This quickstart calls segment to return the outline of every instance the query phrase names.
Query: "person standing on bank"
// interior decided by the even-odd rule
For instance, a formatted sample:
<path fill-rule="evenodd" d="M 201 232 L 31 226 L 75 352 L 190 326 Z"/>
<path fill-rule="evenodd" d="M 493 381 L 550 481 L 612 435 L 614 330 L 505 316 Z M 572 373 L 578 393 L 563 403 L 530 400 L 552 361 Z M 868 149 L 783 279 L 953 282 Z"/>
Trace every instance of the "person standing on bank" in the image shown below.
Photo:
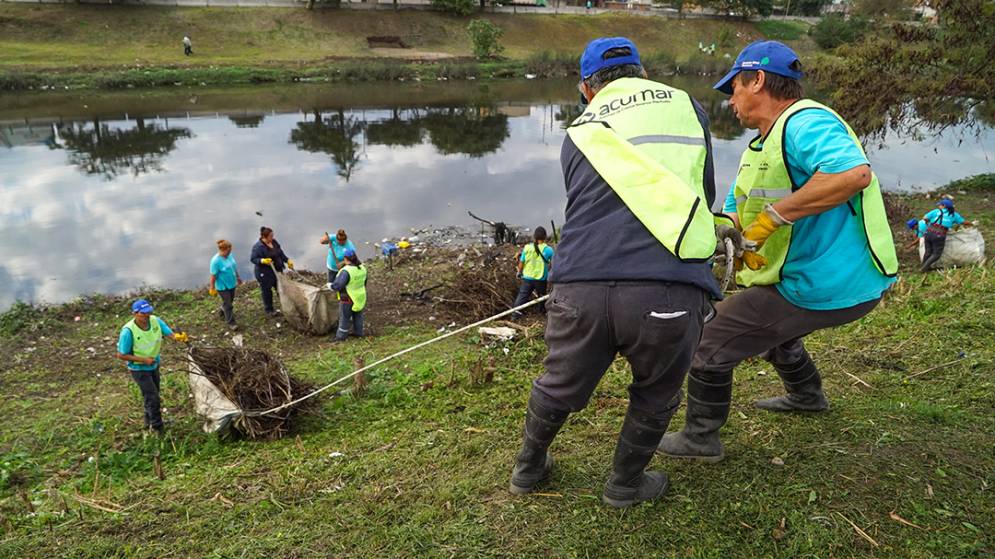
<path fill-rule="evenodd" d="M 927 226 L 924 238 L 925 250 L 920 272 L 929 272 L 942 256 L 945 246 L 947 234 L 950 228 L 965 222 L 963 217 L 955 211 L 953 199 L 943 198 L 937 204 L 937 208 L 925 214 L 923 220 Z"/>
<path fill-rule="evenodd" d="M 352 333 L 359 338 L 363 336 L 364 319 L 363 314 L 366 304 L 366 293 L 367 271 L 362 265 L 354 249 L 346 249 L 343 256 L 345 263 L 332 282 L 331 289 L 339 293 L 340 301 L 340 309 L 338 326 L 334 341 L 344 341 Z"/>
<path fill-rule="evenodd" d="M 238 271 L 236 259 L 232 253 L 232 245 L 230 241 L 223 239 L 216 241 L 218 251 L 212 258 L 210 264 L 210 274 L 211 278 L 209 294 L 221 297 L 221 307 L 220 312 L 231 330 L 236 330 L 237 326 L 233 312 L 233 303 L 236 291 L 236 287 L 242 284 Z"/>
<path fill-rule="evenodd" d="M 273 304 L 273 290 L 277 285 L 276 273 L 283 271 L 285 266 L 290 269 L 294 269 L 294 261 L 288 258 L 275 238 L 272 228 L 262 226 L 260 230 L 260 237 L 253 247 L 250 256 L 250 260 L 255 266 L 254 272 L 259 285 L 265 313 L 269 316 L 273 316 L 277 314 Z"/>
<path fill-rule="evenodd" d="M 623 507 L 659 498 L 670 484 L 664 472 L 644 472 L 680 401 L 680 388 L 698 342 L 703 323 L 711 310 L 710 299 L 722 297 L 708 262 L 716 247 L 716 229 L 709 208 L 714 198 L 712 152 L 706 111 L 685 92 L 647 78 L 634 43 L 620 37 L 597 39 L 588 44 L 581 57 L 581 92 L 589 106 L 571 125 L 560 151 L 567 198 L 565 220 L 551 278 L 553 289 L 547 307 L 545 372 L 533 383 L 526 414 L 522 444 L 510 480 L 512 494 L 528 494 L 550 475 L 553 461 L 547 449 L 571 413 L 584 409 L 603 375 L 619 353 L 627 358 L 632 372 L 627 413 L 618 438 L 611 473 L 601 499 L 610 506 Z"/>
<path fill-rule="evenodd" d="M 328 282 L 333 283 L 339 270 L 347 264 L 344 255 L 346 250 L 356 251 L 356 247 L 348 238 L 344 229 L 339 229 L 334 239 L 330 238 L 326 231 L 319 243 L 329 245 L 328 254 L 326 260 L 326 267 L 328 271 Z"/>
<path fill-rule="evenodd" d="M 188 36 L 184 36 L 182 41 L 184 49 L 184 56 L 188 56 L 192 55 L 192 41 Z"/>
<path fill-rule="evenodd" d="M 127 362 L 127 367 L 134 381 L 139 387 L 143 398 L 145 428 L 150 429 L 161 435 L 164 431 L 164 425 L 161 415 L 160 388 L 160 356 L 162 337 L 168 337 L 178 342 L 185 343 L 189 341 L 187 334 L 180 332 L 173 332 L 162 319 L 152 314 L 154 308 L 147 300 L 138 299 L 131 306 L 133 317 L 121 330 L 117 346 L 117 358 Z"/>
<path fill-rule="evenodd" d="M 853 322 L 870 312 L 896 279 L 898 260 L 879 185 L 856 134 L 837 113 L 822 104 L 803 98 L 801 62 L 788 46 L 775 41 L 757 41 L 744 48 L 732 68 L 714 88 L 731 96 L 730 106 L 744 127 L 759 130 L 742 157 L 735 183 L 723 209 L 743 226 L 743 237 L 760 247 L 757 253 L 744 253 L 745 268 L 737 273 L 737 283 L 746 288 L 716 306 L 716 317 L 706 325 L 688 377 L 686 421 L 682 431 L 666 435 L 659 448 L 665 455 L 716 462 L 725 456 L 718 432 L 729 416 L 734 368 L 748 357 L 759 356 L 771 363 L 781 378 L 787 394 L 756 402 L 758 408 L 779 412 L 800 411 L 816 412 L 828 409 L 818 369 L 802 343 L 803 338 L 814 331 Z"/>
<path fill-rule="evenodd" d="M 551 268 L 554 254 L 554 249 L 546 244 L 547 233 L 544 227 L 540 226 L 535 229 L 533 242 L 527 245 L 521 250 L 517 265 L 517 275 L 521 280 L 521 285 L 513 307 L 517 307 L 529 301 L 534 292 L 538 298 L 546 295 L 548 274 Z M 545 313 L 545 303 L 539 303 L 540 312 Z M 522 312 L 516 312 L 513 316 L 518 319 L 522 316 Z"/>

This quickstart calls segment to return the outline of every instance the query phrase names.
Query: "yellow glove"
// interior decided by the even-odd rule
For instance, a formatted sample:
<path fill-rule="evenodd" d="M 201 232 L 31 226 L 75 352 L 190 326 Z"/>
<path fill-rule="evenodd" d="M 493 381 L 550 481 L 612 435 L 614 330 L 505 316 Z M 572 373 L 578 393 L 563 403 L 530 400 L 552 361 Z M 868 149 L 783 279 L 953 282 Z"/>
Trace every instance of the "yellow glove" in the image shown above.
<path fill-rule="evenodd" d="M 260 260 L 261 264 L 266 265 L 268 265 L 272 264 L 273 260 L 270 258 L 264 258 Z"/>
<path fill-rule="evenodd" d="M 287 262 L 287 267 L 292 270 L 294 269 L 294 263 L 292 259 L 288 259 Z"/>
<path fill-rule="evenodd" d="M 174 340 L 178 342 L 185 343 L 189 342 L 189 335 L 184 332 L 179 332 L 174 334 Z"/>
<path fill-rule="evenodd" d="M 744 265 L 752 270 L 757 270 L 768 264 L 767 259 L 763 256 L 756 252 L 750 251 L 744 251 L 741 257 L 736 257 L 734 260 L 734 269 L 737 271 L 741 271 Z"/>
<path fill-rule="evenodd" d="M 743 237 L 749 241 L 755 242 L 758 250 L 770 236 L 782 225 L 789 225 L 793 224 L 779 215 L 772 205 L 768 204 L 761 213 L 757 215 L 756 219 L 743 230 Z"/>
<path fill-rule="evenodd" d="M 209 288 L 209 295 L 212 296 L 216 296 L 218 295 L 218 291 L 212 286 L 213 287 Z"/>

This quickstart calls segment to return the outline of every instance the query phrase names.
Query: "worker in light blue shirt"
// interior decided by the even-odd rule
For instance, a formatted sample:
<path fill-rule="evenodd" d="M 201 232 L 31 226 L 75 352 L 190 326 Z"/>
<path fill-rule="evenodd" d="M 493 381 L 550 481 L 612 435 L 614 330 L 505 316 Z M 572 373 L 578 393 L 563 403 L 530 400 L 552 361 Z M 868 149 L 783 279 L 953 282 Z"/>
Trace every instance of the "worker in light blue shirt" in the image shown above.
<path fill-rule="evenodd" d="M 220 312 L 231 330 L 236 330 L 237 326 L 233 312 L 233 304 L 237 286 L 242 284 L 238 271 L 236 259 L 232 252 L 232 245 L 230 241 L 223 239 L 216 241 L 218 251 L 212 258 L 210 262 L 210 285 L 209 294 L 220 296 L 221 302 Z"/>
<path fill-rule="evenodd" d="M 328 244 L 329 248 L 326 260 L 326 265 L 328 272 L 328 283 L 333 283 L 340 269 L 347 265 L 345 258 L 345 254 L 347 250 L 357 251 L 355 245 L 350 241 L 344 229 L 339 229 L 333 240 L 326 232 L 320 241 L 322 245 Z"/>
<path fill-rule="evenodd" d="M 938 262 L 943 253 L 949 229 L 966 221 L 963 217 L 955 211 L 953 200 L 949 198 L 942 198 L 937 204 L 937 208 L 925 214 L 922 221 L 926 223 L 926 231 L 924 237 L 925 250 L 920 272 L 928 272 Z"/>

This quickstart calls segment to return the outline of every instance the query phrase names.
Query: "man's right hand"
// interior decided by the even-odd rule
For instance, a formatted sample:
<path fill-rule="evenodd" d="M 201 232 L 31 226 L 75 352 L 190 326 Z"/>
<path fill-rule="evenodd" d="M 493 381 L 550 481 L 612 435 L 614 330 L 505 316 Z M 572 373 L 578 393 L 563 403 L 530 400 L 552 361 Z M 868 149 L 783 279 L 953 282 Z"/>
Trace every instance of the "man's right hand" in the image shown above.
<path fill-rule="evenodd" d="M 716 226 L 715 231 L 717 239 L 716 253 L 725 254 L 725 239 L 731 240 L 735 250 L 734 256 L 738 258 L 743 256 L 744 251 L 755 251 L 757 247 L 755 242 L 749 240 L 744 237 L 741 231 L 730 225 L 721 224 Z"/>

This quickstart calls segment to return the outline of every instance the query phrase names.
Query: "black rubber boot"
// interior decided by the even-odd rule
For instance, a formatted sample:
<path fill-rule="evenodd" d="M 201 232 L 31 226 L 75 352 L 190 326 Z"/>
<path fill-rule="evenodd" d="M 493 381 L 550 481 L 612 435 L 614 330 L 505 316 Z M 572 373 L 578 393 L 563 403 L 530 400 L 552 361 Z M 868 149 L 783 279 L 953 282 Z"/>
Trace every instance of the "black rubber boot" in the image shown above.
<path fill-rule="evenodd" d="M 693 369 L 688 376 L 688 394 L 685 426 L 680 432 L 665 434 L 657 450 L 668 457 L 693 459 L 713 463 L 721 461 L 725 456 L 719 433 L 720 428 L 725 424 L 730 410 L 733 373 L 705 373 Z"/>
<path fill-rule="evenodd" d="M 645 471 L 680 401 L 679 396 L 674 399 L 670 408 L 663 413 L 652 415 L 629 407 L 619 436 L 613 462 L 613 471 L 605 487 L 601 502 L 613 507 L 621 508 L 656 499 L 662 496 L 670 486 L 666 473 L 655 471 L 649 472 Z"/>
<path fill-rule="evenodd" d="M 533 491 L 536 485 L 548 478 L 553 465 L 553 460 L 547 449 L 571 412 L 549 409 L 530 399 L 523 432 L 523 441 L 522 446 L 516 457 L 516 464 L 513 470 L 509 489 L 511 493 L 518 495 L 527 494 Z"/>
<path fill-rule="evenodd" d="M 806 352 L 801 360 L 791 365 L 774 365 L 782 381 L 786 391 L 787 395 L 760 400 L 755 403 L 756 407 L 772 411 L 785 412 L 795 411 L 814 412 L 824 411 L 829 408 L 829 404 L 822 390 L 821 378 L 815 364 Z"/>

